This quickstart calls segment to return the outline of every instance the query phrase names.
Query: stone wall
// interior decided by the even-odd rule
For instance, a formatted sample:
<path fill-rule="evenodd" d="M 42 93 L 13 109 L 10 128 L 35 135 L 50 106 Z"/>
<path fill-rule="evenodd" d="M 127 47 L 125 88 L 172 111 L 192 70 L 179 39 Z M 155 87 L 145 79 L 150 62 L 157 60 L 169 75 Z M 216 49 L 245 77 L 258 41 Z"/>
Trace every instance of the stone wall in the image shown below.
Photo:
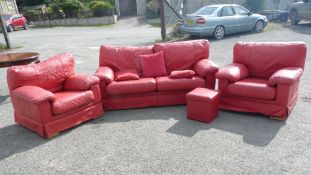
<path fill-rule="evenodd" d="M 115 16 L 98 17 L 86 18 L 74 18 L 58 19 L 50 20 L 34 21 L 33 24 L 37 26 L 76 26 L 83 26 L 96 25 L 115 24 L 117 21 L 117 15 L 113 15 Z"/>

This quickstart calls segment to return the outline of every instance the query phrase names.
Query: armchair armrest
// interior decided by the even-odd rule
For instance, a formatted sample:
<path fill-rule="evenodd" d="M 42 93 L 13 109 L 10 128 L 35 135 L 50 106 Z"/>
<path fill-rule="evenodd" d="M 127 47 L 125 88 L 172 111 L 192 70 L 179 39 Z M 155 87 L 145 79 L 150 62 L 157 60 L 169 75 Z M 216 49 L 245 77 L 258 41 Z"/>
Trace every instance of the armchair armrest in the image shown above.
<path fill-rule="evenodd" d="M 216 78 L 220 79 L 221 80 L 227 80 L 231 82 L 235 82 L 245 78 L 249 76 L 249 71 L 245 65 L 236 63 L 232 63 L 234 64 L 230 64 L 223 68 L 219 70 L 216 74 Z"/>
<path fill-rule="evenodd" d="M 82 91 L 89 90 L 93 84 L 94 85 L 99 84 L 99 78 L 95 76 L 83 75 L 72 75 L 65 80 L 64 84 L 64 88 L 65 90 L 74 91 Z"/>
<path fill-rule="evenodd" d="M 99 79 L 103 81 L 107 84 L 110 84 L 114 79 L 114 73 L 112 69 L 108 67 L 104 66 L 100 67 L 99 67 L 94 75 L 98 77 Z"/>
<path fill-rule="evenodd" d="M 55 101 L 55 97 L 54 94 L 49 91 L 46 90 L 36 86 L 23 86 L 13 90 L 11 94 L 14 97 L 16 97 L 33 104 L 38 104 L 47 101 L 53 102 Z"/>
<path fill-rule="evenodd" d="M 206 77 L 208 73 L 209 74 L 215 74 L 219 69 L 218 65 L 217 65 L 213 62 L 207 59 L 203 59 L 201 60 L 197 63 L 195 64 L 194 69 L 195 73 L 202 77 Z"/>
<path fill-rule="evenodd" d="M 268 85 L 272 86 L 279 85 L 290 85 L 292 84 L 300 78 L 303 72 L 304 71 L 300 68 L 294 67 L 288 67 L 290 68 L 286 68 L 279 70 L 276 72 L 269 78 Z"/>

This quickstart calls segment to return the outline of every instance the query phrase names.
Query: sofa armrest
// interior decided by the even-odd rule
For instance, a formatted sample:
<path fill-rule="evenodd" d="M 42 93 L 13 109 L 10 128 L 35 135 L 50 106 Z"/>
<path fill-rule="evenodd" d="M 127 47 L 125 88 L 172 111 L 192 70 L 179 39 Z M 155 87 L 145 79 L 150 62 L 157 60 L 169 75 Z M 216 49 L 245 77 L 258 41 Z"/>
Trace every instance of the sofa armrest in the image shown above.
<path fill-rule="evenodd" d="M 23 100 L 33 104 L 38 104 L 47 101 L 53 102 L 55 101 L 55 97 L 54 94 L 49 91 L 46 90 L 36 86 L 23 86 L 16 89 L 14 89 L 11 93 L 11 95 L 16 98 L 19 98 Z"/>
<path fill-rule="evenodd" d="M 65 80 L 64 84 L 64 88 L 65 90 L 74 91 L 81 91 L 90 90 L 91 86 L 94 85 L 99 84 L 100 81 L 98 77 L 94 76 L 84 75 L 72 75 Z"/>
<path fill-rule="evenodd" d="M 284 68 L 276 72 L 269 78 L 268 85 L 272 86 L 279 85 L 290 85 L 292 84 L 300 78 L 303 72 L 304 71 L 300 68 L 294 67 L 290 67 L 288 68 Z"/>
<path fill-rule="evenodd" d="M 98 77 L 102 82 L 103 80 L 106 84 L 110 84 L 113 80 L 114 82 L 114 73 L 112 69 L 108 67 L 104 66 L 100 67 L 99 67 L 94 75 Z"/>
<path fill-rule="evenodd" d="M 227 80 L 231 82 L 235 82 L 245 78 L 249 76 L 249 71 L 245 65 L 236 63 L 232 63 L 234 64 L 230 64 L 223 68 L 219 70 L 216 74 L 216 78 L 220 79 L 221 80 Z"/>
<path fill-rule="evenodd" d="M 206 77 L 208 73 L 209 74 L 215 74 L 219 69 L 218 65 L 217 65 L 213 62 L 207 59 L 203 59 L 201 60 L 197 63 L 196 63 L 194 67 L 194 72 L 195 70 L 196 74 L 202 77 Z"/>

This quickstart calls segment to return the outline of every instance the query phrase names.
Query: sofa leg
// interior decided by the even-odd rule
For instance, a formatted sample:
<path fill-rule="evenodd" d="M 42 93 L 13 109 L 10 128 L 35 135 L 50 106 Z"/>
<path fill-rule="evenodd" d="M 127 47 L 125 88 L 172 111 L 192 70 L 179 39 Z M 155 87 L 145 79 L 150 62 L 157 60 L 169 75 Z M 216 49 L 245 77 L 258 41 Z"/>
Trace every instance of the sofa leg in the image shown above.
<path fill-rule="evenodd" d="M 55 133 L 47 137 L 47 139 L 49 139 L 54 137 L 60 134 L 60 132 L 56 132 L 58 133 Z"/>
<path fill-rule="evenodd" d="M 287 118 L 282 118 L 274 116 L 270 116 L 270 119 L 281 121 L 285 121 L 286 119 Z"/>

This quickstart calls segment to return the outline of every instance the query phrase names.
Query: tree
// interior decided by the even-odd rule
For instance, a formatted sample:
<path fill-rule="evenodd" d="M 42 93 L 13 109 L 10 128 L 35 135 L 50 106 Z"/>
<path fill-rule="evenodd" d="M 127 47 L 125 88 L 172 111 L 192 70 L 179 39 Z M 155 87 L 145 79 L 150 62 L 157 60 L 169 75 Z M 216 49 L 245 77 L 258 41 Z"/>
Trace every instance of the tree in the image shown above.
<path fill-rule="evenodd" d="M 265 2 L 265 0 L 246 0 L 246 6 L 252 11 L 256 12 L 260 11 L 264 8 Z"/>

